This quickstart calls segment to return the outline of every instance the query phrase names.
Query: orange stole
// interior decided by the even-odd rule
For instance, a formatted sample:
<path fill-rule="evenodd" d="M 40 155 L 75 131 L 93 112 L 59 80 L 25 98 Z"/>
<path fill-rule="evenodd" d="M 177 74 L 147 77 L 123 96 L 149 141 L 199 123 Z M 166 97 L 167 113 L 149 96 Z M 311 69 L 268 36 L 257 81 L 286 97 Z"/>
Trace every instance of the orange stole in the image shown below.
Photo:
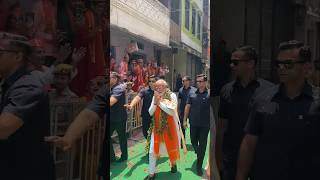
<path fill-rule="evenodd" d="M 168 115 L 167 121 L 168 125 L 168 128 L 164 130 L 163 134 L 162 135 L 158 134 L 155 130 L 155 128 L 160 128 L 160 115 L 161 109 L 157 105 L 156 109 L 155 114 L 154 120 L 155 119 L 153 132 L 154 138 L 154 152 L 157 158 L 158 156 L 159 158 L 160 145 L 161 141 L 165 143 L 166 147 L 169 157 L 171 163 L 175 163 L 177 161 L 176 160 L 180 159 L 179 146 L 179 141 L 175 123 L 173 116 Z M 172 137 L 170 137 L 168 133 L 170 133 Z"/>

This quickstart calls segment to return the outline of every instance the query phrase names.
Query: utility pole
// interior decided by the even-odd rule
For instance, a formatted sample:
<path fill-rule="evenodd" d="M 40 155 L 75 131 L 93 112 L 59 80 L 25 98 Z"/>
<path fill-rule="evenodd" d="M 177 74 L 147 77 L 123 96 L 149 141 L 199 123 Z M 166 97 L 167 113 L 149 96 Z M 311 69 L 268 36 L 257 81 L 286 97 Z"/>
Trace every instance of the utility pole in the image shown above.
<path fill-rule="evenodd" d="M 172 83 L 171 84 L 173 85 L 171 86 L 173 90 L 174 86 L 174 72 L 175 66 L 174 68 L 175 62 L 175 55 L 173 52 L 173 56 L 172 67 L 174 69 L 171 70 L 172 74 L 172 82 L 171 80 Z"/>

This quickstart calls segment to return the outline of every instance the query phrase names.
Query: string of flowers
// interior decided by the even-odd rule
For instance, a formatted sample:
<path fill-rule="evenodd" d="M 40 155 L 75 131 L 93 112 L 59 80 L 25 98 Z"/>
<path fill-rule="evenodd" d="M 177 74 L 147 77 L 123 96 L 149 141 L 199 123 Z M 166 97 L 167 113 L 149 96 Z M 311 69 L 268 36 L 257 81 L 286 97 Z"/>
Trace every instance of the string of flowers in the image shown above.
<path fill-rule="evenodd" d="M 151 134 L 153 129 L 155 129 L 155 133 L 160 134 L 158 135 L 163 135 L 164 131 L 167 130 L 169 138 L 172 138 L 172 135 L 170 134 L 170 130 L 167 122 L 168 114 L 161 109 L 160 114 L 160 128 L 155 128 L 155 123 L 154 125 L 155 118 L 153 114 L 151 124 L 148 130 L 147 144 L 145 149 L 147 153 L 148 152 L 150 147 Z M 163 99 L 167 99 L 167 100 L 171 101 L 171 93 L 170 89 L 166 89 L 166 90 L 164 94 Z"/>

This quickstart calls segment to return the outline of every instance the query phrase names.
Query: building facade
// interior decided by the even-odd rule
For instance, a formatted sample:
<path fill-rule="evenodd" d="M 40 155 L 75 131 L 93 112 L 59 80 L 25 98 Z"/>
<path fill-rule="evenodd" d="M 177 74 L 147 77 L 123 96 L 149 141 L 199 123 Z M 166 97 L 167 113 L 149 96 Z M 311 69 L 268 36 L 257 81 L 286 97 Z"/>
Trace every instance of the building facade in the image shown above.
<path fill-rule="evenodd" d="M 319 0 L 313 0 L 246 0 L 242 1 L 232 0 L 215 0 L 213 7 L 213 13 L 214 41 L 218 41 L 220 39 L 224 39 L 227 43 L 229 51 L 238 46 L 244 44 L 249 44 L 254 46 L 258 50 L 259 56 L 259 61 L 257 69 L 257 73 L 264 78 L 275 81 L 277 81 L 276 70 L 272 64 L 276 57 L 279 43 L 285 41 L 293 39 L 299 40 L 304 42 L 310 46 L 313 52 L 313 58 L 319 55 Z"/>
<path fill-rule="evenodd" d="M 167 58 L 160 53 L 169 49 L 170 49 L 169 43 L 170 27 L 169 9 L 157 0 L 110 0 L 110 38 L 111 54 L 115 57 L 117 64 L 119 64 L 124 55 L 126 50 L 131 42 L 136 42 L 140 51 L 144 54 L 144 61 L 155 60 L 159 64 L 162 58 Z"/>
<path fill-rule="evenodd" d="M 132 42 L 138 43 L 139 50 L 145 54 L 145 60 L 153 60 L 159 64 L 164 63 L 169 67 L 169 72 L 165 77 L 171 87 L 174 88 L 178 73 L 183 76 L 188 75 L 195 79 L 197 74 L 204 73 L 208 73 L 209 69 L 208 51 L 209 45 L 209 23 L 210 19 L 209 12 L 209 0 L 110 0 L 110 39 L 111 53 L 115 58 L 118 65 L 125 54 L 126 47 Z"/>
<path fill-rule="evenodd" d="M 204 4 L 205 4 L 203 0 L 178 0 L 174 1 L 172 0 L 170 4 L 171 15 L 171 19 L 170 44 L 172 48 L 172 59 L 174 66 L 173 65 L 174 72 L 173 76 L 175 77 L 179 74 L 183 75 L 189 75 L 195 80 L 196 75 L 201 73 L 205 73 L 205 62 L 203 59 L 203 37 L 207 35 L 208 25 L 205 30 L 203 25 L 204 21 Z M 171 79 L 175 80 L 174 78 Z"/>

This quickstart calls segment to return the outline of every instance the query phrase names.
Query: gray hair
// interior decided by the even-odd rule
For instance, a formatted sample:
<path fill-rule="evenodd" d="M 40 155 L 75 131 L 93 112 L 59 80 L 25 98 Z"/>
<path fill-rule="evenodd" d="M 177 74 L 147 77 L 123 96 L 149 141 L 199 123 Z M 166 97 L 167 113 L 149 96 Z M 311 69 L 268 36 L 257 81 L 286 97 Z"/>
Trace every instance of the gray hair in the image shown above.
<path fill-rule="evenodd" d="M 167 82 L 165 80 L 161 79 L 160 79 L 156 81 L 156 84 L 159 84 L 160 83 L 164 85 L 168 88 L 169 87 Z"/>

